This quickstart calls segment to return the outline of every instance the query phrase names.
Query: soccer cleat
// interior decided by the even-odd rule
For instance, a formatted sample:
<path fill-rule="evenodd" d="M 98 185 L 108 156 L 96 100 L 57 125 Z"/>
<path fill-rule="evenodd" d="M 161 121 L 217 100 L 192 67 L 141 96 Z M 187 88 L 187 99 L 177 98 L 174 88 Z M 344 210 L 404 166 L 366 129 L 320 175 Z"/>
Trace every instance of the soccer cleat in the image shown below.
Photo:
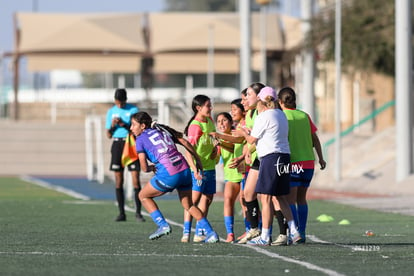
<path fill-rule="evenodd" d="M 137 212 L 135 216 L 137 221 L 140 222 L 145 222 L 145 218 L 140 214 L 138 213 Z"/>
<path fill-rule="evenodd" d="M 206 236 L 202 235 L 194 235 L 193 240 L 193 242 L 197 243 L 204 242 L 206 238 Z"/>
<path fill-rule="evenodd" d="M 248 245 L 254 245 L 269 246 L 270 244 L 270 240 L 268 241 L 262 239 L 261 236 L 258 236 L 254 238 L 247 242 Z"/>
<path fill-rule="evenodd" d="M 190 238 L 190 234 L 188 233 L 183 233 L 183 235 L 181 239 L 181 242 L 184 243 L 188 243 Z"/>
<path fill-rule="evenodd" d="M 225 242 L 228 243 L 234 243 L 235 240 L 234 235 L 235 234 L 231 233 L 227 235 L 227 238 Z"/>
<path fill-rule="evenodd" d="M 161 226 L 152 234 L 149 237 L 150 240 L 154 240 L 159 238 L 165 235 L 167 235 L 171 233 L 172 231 L 171 227 L 168 225 L 164 225 L 166 226 Z"/>
<path fill-rule="evenodd" d="M 277 239 L 270 244 L 273 246 L 283 246 L 287 245 L 288 239 L 287 241 L 287 236 L 282 234 L 280 234 L 277 238 Z"/>
<path fill-rule="evenodd" d="M 302 238 L 295 243 L 300 244 L 305 244 L 306 242 L 306 238 L 304 238 L 300 237 Z"/>
<path fill-rule="evenodd" d="M 242 239 L 246 236 L 247 232 L 248 231 L 245 232 L 241 235 L 238 237 L 237 236 L 237 241 L 241 240 Z"/>
<path fill-rule="evenodd" d="M 302 239 L 299 232 L 297 230 L 294 234 L 290 234 L 289 237 L 290 240 L 292 244 L 295 244 L 300 243 L 301 239 Z"/>
<path fill-rule="evenodd" d="M 125 221 L 126 221 L 126 215 L 124 214 L 119 214 L 115 219 L 116 222 Z"/>
<path fill-rule="evenodd" d="M 301 240 L 300 240 L 296 243 L 301 244 L 306 243 L 306 233 L 304 232 L 299 232 L 301 237 Z"/>
<path fill-rule="evenodd" d="M 205 242 L 203 243 L 215 243 L 219 242 L 219 238 L 218 234 L 214 231 L 213 231 L 205 237 L 203 241 Z"/>
<path fill-rule="evenodd" d="M 242 239 L 239 240 L 238 243 L 243 244 L 248 243 L 246 242 L 260 235 L 261 233 L 259 228 L 251 228 Z"/>

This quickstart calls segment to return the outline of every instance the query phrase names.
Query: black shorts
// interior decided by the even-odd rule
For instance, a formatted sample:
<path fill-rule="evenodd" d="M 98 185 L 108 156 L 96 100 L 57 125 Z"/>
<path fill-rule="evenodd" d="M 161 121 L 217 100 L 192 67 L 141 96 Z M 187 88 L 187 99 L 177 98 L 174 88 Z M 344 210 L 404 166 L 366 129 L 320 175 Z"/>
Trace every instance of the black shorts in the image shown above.
<path fill-rule="evenodd" d="M 259 170 L 260 164 L 260 162 L 257 156 L 256 158 L 253 162 L 253 163 L 250 168 L 250 169 Z"/>
<path fill-rule="evenodd" d="M 259 174 L 255 192 L 262 194 L 266 194 L 276 196 L 287 195 L 290 191 L 290 154 L 278 153 L 273 153 L 265 156 L 260 159 L 260 163 Z"/>
<path fill-rule="evenodd" d="M 122 166 L 122 161 L 121 163 L 122 158 L 123 148 L 124 148 L 125 140 L 119 139 L 115 140 L 114 138 L 111 148 L 111 159 L 110 170 L 113 171 L 123 171 L 124 169 Z M 140 169 L 139 160 L 136 161 L 128 165 L 128 170 L 131 171 L 139 171 Z"/>

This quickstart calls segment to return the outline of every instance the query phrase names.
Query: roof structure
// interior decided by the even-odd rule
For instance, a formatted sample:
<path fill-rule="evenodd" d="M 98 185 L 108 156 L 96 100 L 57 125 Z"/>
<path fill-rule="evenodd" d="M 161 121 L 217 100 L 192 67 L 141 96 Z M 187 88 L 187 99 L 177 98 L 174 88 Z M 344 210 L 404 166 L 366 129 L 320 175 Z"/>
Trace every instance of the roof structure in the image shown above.
<path fill-rule="evenodd" d="M 151 13 L 147 15 L 140 13 L 98 13 L 78 14 L 56 13 L 17 13 L 16 18 L 18 28 L 16 32 L 17 40 L 15 52 L 27 57 L 29 71 L 48 71 L 58 69 L 73 69 L 92 72 L 115 72 L 134 73 L 140 71 L 140 60 L 143 55 L 150 55 L 154 57 L 154 71 L 161 73 L 205 73 L 209 70 L 219 73 L 239 73 L 240 25 L 239 13 L 179 13 Z M 266 17 L 266 51 L 284 51 L 300 43 L 301 38 L 298 20 L 279 15 L 275 13 L 268 13 Z M 259 54 L 262 43 L 260 33 L 260 13 L 252 13 L 251 41 L 253 64 L 253 70 L 260 70 Z M 142 29 L 148 24 L 149 40 L 146 40 Z M 290 39 L 292 33 L 295 33 L 295 39 Z"/>
<path fill-rule="evenodd" d="M 45 71 L 57 69 L 76 69 L 82 71 L 132 72 L 138 72 L 139 68 L 141 55 L 145 52 L 146 48 L 142 34 L 142 14 L 135 13 L 131 14 L 69 14 L 17 13 L 17 19 L 19 30 L 19 42 L 16 50 L 19 54 L 24 55 L 28 58 L 28 68 L 32 71 Z"/>

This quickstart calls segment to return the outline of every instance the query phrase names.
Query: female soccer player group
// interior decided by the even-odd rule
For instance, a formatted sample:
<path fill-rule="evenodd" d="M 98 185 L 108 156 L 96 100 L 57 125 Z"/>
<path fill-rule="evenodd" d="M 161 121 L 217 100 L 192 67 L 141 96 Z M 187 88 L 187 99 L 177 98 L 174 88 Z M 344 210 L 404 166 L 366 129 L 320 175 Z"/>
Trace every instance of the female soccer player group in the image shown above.
<path fill-rule="evenodd" d="M 167 126 L 155 123 L 145 111 L 132 115 L 130 131 L 136 136 L 136 146 L 142 171 L 155 173 L 149 182 L 139 193 L 139 199 L 159 228 L 148 238 L 157 239 L 172 232 L 170 227 L 153 199 L 177 188 L 181 204 L 184 209 L 184 228 L 181 242 L 189 242 L 193 216 L 196 220 L 194 242 L 214 243 L 219 241 L 218 235 L 212 228 L 207 218 L 209 207 L 216 192 L 216 164 L 221 160 L 223 164 L 225 181 L 224 192 L 224 222 L 227 233 L 226 242 L 235 242 L 256 245 L 287 245 L 293 243 L 306 242 L 306 225 L 308 210 L 306 199 L 306 193 L 314 172 L 314 147 L 322 170 L 326 166 L 315 126 L 309 116 L 304 112 L 296 109 L 296 96 L 294 90 L 288 87 L 282 88 L 277 95 L 274 89 L 259 83 L 254 83 L 242 91 L 240 99 L 234 100 L 231 104 L 231 114 L 224 112 L 217 114 L 215 124 L 212 118 L 212 104 L 210 98 L 204 95 L 195 96 L 192 102 L 193 116 L 189 121 L 183 134 Z M 238 197 L 246 220 L 244 234 L 236 239 L 234 232 L 234 207 Z M 271 242 L 273 216 L 277 217 L 280 233 L 276 240 Z M 182 145 L 186 150 L 184 155 L 178 151 L 176 144 Z"/>

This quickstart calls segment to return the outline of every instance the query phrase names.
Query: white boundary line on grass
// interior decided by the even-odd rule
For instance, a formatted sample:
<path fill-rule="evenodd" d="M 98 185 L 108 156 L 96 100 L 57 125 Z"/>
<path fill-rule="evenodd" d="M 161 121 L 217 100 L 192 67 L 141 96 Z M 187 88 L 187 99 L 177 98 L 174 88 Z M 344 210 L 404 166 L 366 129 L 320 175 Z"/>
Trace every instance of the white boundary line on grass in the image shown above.
<path fill-rule="evenodd" d="M 90 197 L 84 195 L 76 192 L 72 190 L 61 187 L 62 186 L 53 185 L 49 183 L 36 178 L 33 178 L 29 176 L 20 176 L 20 180 L 21 179 L 27 182 L 33 183 L 39 186 L 57 191 L 79 199 L 86 200 L 90 200 Z"/>
<path fill-rule="evenodd" d="M 252 245 L 240 244 L 235 244 L 233 245 L 246 247 L 254 250 L 259 253 L 266 255 L 272 258 L 279 259 L 288 262 L 297 264 L 305 267 L 311 270 L 314 270 L 319 271 L 327 275 L 334 276 L 342 276 L 345 274 L 342 274 L 333 270 L 328 269 L 320 267 L 316 265 L 306 262 L 297 260 L 287 257 L 279 255 L 280 254 L 270 252 L 260 247 Z M 167 219 L 165 220 L 172 225 L 177 226 L 182 228 L 184 224 Z M 127 206 L 126 205 L 126 210 L 133 212 L 135 212 L 135 210 Z M 318 240 L 319 242 L 326 243 L 330 243 L 325 241 Z M 221 241 L 224 241 L 224 239 L 220 238 Z M 315 238 L 317 237 L 312 236 Z"/>
<path fill-rule="evenodd" d="M 0 251 L 0 255 L 31 255 L 54 256 L 115 256 L 138 257 L 149 257 L 153 256 L 158 257 L 171 257 L 206 258 L 235 258 L 237 259 L 244 258 L 250 259 L 255 258 L 257 259 L 261 257 L 255 257 L 239 255 L 196 255 L 192 254 L 188 255 L 182 254 L 168 254 L 146 253 L 95 253 L 73 252 L 75 251 L 67 252 L 52 252 L 32 251 L 28 252 L 20 251 L 12 252 Z"/>
<path fill-rule="evenodd" d="M 254 250 L 257 252 L 270 257 L 273 258 L 300 265 L 312 270 L 318 271 L 331 276 L 342 276 L 344 275 L 333 270 L 328 269 L 320 267 L 316 265 L 306 262 L 297 260 L 274 253 L 268 251 L 262 248 L 255 246 L 250 245 L 234 244 L 236 245 L 246 247 Z M 44 181 L 26 176 L 21 176 L 21 179 L 49 189 L 52 189 L 66 194 L 79 199 L 86 200 L 90 200 L 90 198 L 84 195 L 65 188 L 59 186 L 53 185 Z M 168 223 L 182 228 L 183 225 L 174 221 L 167 219 Z M 320 240 L 314 236 L 312 236 L 312 240 L 323 243 L 327 243 L 332 244 L 332 243 Z M 60 253 L 56 253 L 29 252 L 25 254 L 58 254 Z M 135 210 L 125 205 L 125 209 L 128 211 L 135 212 Z M 143 212 L 144 215 L 149 216 L 149 213 Z M 7 252 L 0 252 L 1 255 Z M 17 252 L 14 254 L 24 254 Z M 101 255 L 100 253 L 95 255 Z M 220 240 L 223 241 L 223 239 Z"/>
<path fill-rule="evenodd" d="M 311 270 L 313 270 L 321 272 L 327 275 L 334 276 L 344 276 L 344 274 L 342 274 L 336 271 L 329 269 L 323 268 L 313 264 L 307 262 L 301 261 L 287 257 L 279 255 L 280 254 L 270 252 L 260 247 L 253 245 L 246 245 L 238 244 L 236 245 L 247 247 L 252 249 L 259 253 L 269 256 L 269 257 L 278 259 L 291 263 L 297 264 L 305 267 Z M 294 246 L 296 245 L 292 245 L 290 246 Z"/>

